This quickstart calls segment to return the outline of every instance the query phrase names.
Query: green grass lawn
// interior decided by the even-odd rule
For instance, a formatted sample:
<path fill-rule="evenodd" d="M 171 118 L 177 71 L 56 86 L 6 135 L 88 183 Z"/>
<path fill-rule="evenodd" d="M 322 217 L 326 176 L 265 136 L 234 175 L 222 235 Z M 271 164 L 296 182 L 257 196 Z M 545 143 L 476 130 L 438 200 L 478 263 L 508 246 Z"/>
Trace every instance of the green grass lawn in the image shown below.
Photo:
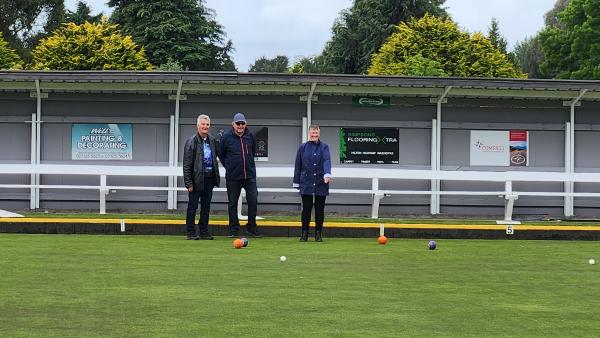
<path fill-rule="evenodd" d="M 600 336 L 600 265 L 588 265 L 588 258 L 600 259 L 600 246 L 597 242 L 567 241 L 439 240 L 437 251 L 426 250 L 426 240 L 391 239 L 387 245 L 378 245 L 374 239 L 327 239 L 322 243 L 299 243 L 296 238 L 273 238 L 251 239 L 248 248 L 232 249 L 231 239 L 218 237 L 213 241 L 185 241 L 183 237 L 163 236 L 21 235 L 0 233 L 0 337 L 94 337 L 98 336 L 217 337 L 253 336 L 262 337 L 409 337 L 450 336 L 545 337 Z M 288 256 L 285 263 L 278 262 L 281 255 Z"/>

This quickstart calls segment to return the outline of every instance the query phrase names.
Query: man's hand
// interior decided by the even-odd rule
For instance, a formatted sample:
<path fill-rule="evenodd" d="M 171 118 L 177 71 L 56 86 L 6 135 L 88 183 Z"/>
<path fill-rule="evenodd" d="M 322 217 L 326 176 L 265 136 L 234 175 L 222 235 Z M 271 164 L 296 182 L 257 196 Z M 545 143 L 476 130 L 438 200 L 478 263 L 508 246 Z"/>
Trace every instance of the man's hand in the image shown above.
<path fill-rule="evenodd" d="M 189 187 L 187 188 L 188 192 L 193 192 L 193 187 Z"/>

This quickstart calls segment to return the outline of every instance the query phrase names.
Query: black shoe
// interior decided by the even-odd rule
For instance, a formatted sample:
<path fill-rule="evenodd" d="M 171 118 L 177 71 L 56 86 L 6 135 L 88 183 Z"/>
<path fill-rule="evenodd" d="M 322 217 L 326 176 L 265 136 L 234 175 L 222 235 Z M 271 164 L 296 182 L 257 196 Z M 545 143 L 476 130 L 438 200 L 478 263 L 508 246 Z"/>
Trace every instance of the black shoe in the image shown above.
<path fill-rule="evenodd" d="M 189 240 L 197 240 L 199 239 L 198 236 L 197 237 L 195 233 L 188 233 L 186 239 Z"/>
<path fill-rule="evenodd" d="M 307 242 L 308 240 L 308 231 L 302 231 L 300 239 L 301 242 Z"/>
<path fill-rule="evenodd" d="M 255 227 L 246 227 L 246 232 L 256 238 L 262 238 L 262 236 L 257 226 L 253 226 Z"/>
<path fill-rule="evenodd" d="M 206 234 L 201 234 L 198 239 L 203 240 L 214 240 L 214 237 L 209 233 L 204 233 Z"/>
<path fill-rule="evenodd" d="M 240 237 L 239 236 L 237 232 L 230 232 L 228 236 L 227 234 L 227 237 L 232 238 Z"/>
<path fill-rule="evenodd" d="M 323 241 L 322 236 L 322 235 L 321 231 L 316 231 L 315 234 L 315 241 L 317 242 L 321 242 Z"/>

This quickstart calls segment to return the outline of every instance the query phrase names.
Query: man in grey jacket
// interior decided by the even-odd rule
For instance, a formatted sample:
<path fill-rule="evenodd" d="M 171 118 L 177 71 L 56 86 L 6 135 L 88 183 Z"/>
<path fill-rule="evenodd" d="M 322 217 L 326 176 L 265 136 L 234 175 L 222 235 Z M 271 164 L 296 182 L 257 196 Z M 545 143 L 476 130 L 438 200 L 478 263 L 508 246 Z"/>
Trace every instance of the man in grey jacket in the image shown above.
<path fill-rule="evenodd" d="M 203 114 L 197 117 L 197 132 L 186 141 L 184 149 L 183 160 L 183 166 L 184 182 L 189 194 L 186 217 L 187 240 L 214 240 L 208 229 L 210 207 L 212 198 L 213 188 L 219 185 L 220 178 L 217 157 L 217 152 L 219 148 L 218 140 L 209 135 L 210 124 L 210 120 L 209 116 Z M 199 201 L 200 201 L 200 216 L 197 229 L 195 223 L 195 219 Z"/>

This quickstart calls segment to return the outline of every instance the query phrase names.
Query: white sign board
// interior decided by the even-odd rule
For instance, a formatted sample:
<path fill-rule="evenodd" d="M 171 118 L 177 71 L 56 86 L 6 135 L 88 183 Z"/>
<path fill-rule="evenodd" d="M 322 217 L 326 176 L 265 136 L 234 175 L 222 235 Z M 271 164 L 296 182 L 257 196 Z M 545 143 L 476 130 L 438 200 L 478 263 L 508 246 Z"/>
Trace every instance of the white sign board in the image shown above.
<path fill-rule="evenodd" d="M 510 152 L 509 131 L 472 130 L 470 137 L 470 166 L 510 166 Z"/>

